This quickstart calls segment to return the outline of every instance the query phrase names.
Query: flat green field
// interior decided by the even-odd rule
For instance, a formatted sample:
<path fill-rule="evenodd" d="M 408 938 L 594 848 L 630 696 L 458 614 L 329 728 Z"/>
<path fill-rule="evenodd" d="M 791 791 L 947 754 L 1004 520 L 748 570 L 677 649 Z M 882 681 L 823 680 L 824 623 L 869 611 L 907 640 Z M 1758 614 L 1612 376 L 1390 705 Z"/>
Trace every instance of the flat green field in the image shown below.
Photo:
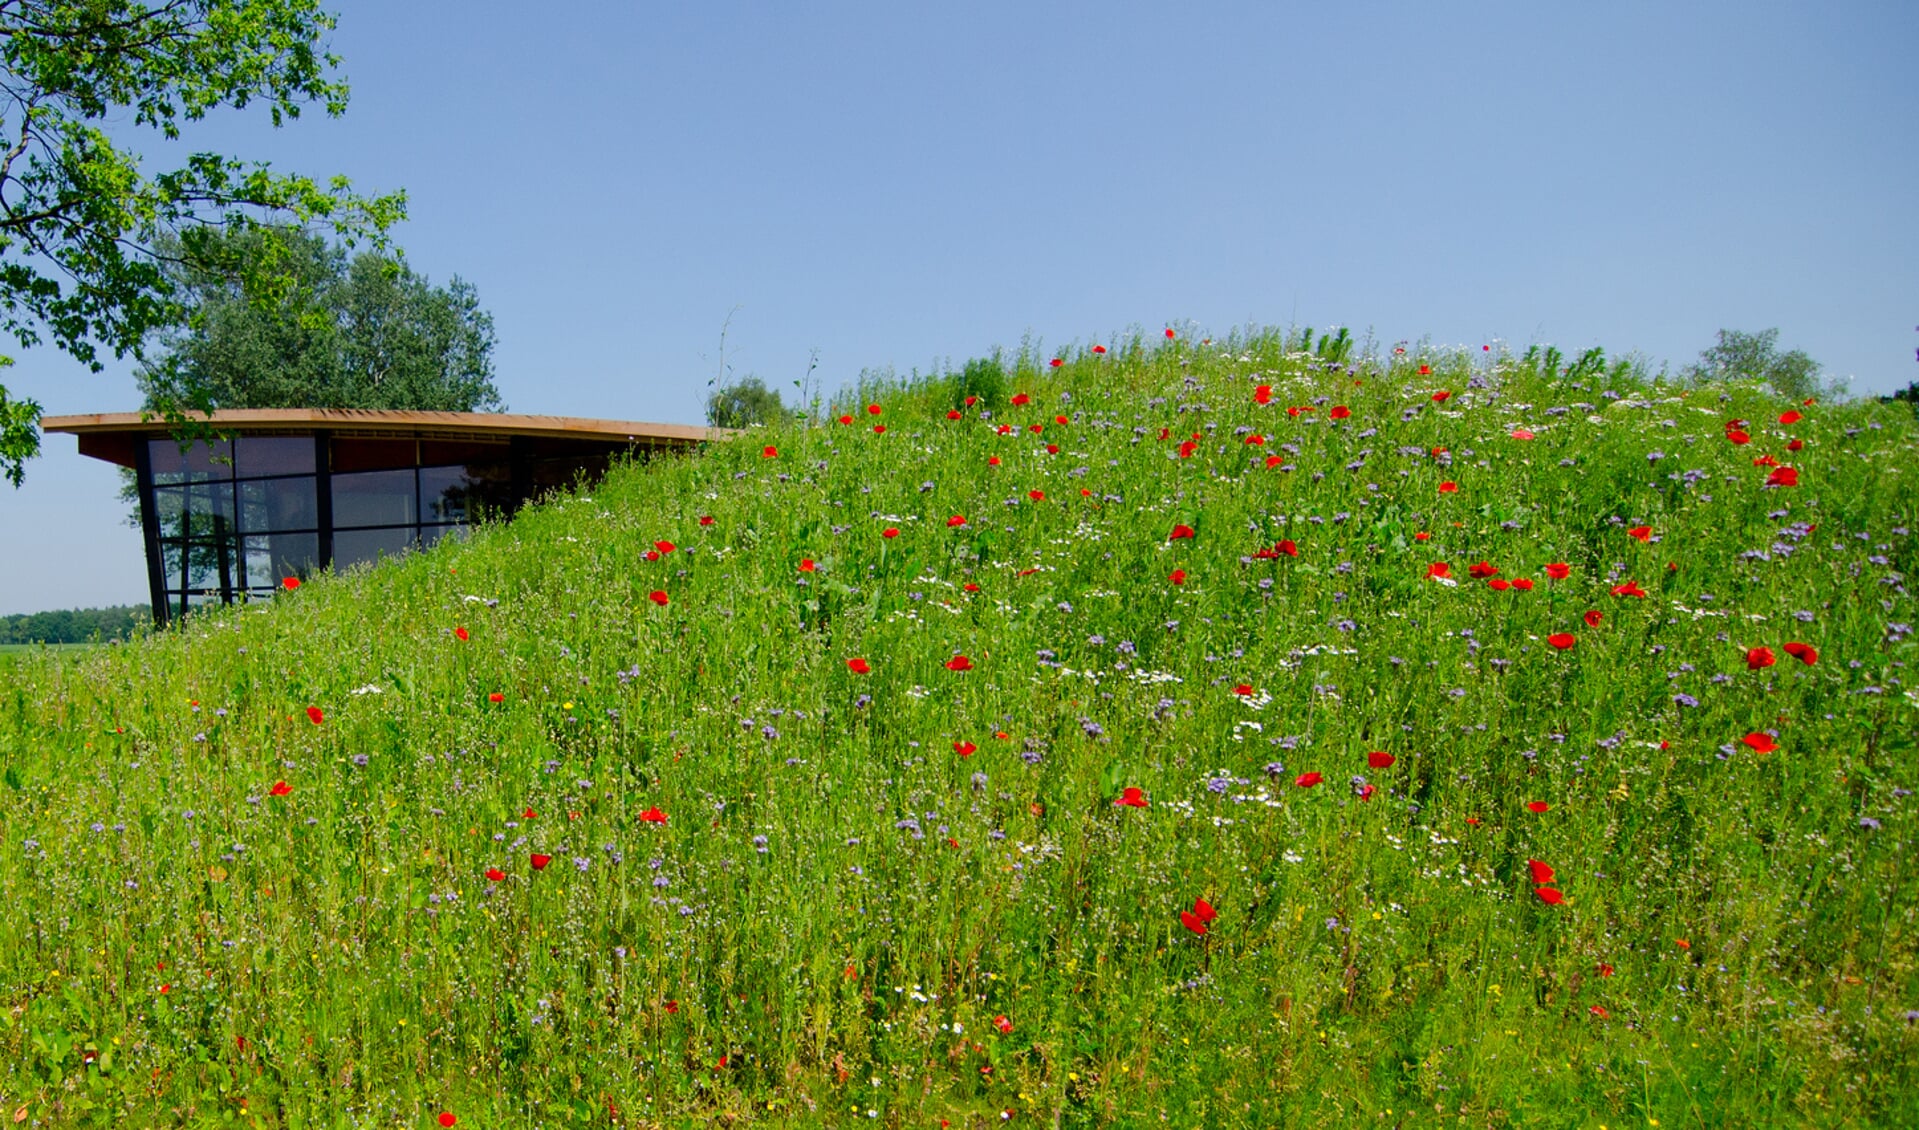
<path fill-rule="evenodd" d="M 797 421 L 634 468 L 461 541 L 114 648 L 16 657 L 0 688 L 0 1103 L 35 1126 L 1124 1126 L 1919 1126 L 1914 621 L 1916 427 L 1909 405 L 1785 403 L 1756 388 L 1658 384 L 1629 365 L 1482 350 L 1355 353 L 1349 342 L 1261 332 L 1222 341 L 1122 340 L 952 376 L 871 385 Z"/>

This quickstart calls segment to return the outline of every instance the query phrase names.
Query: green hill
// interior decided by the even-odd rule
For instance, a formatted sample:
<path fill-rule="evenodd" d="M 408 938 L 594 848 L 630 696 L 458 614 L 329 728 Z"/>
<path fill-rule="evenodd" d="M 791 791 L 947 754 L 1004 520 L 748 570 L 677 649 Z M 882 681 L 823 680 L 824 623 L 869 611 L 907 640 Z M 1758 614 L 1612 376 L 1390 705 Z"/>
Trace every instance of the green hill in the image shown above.
<path fill-rule="evenodd" d="M 861 390 L 814 423 L 754 430 L 685 459 L 656 461 L 442 547 L 108 650 L 22 658 L 0 697 L 0 1101 L 45 1125 L 431 1126 L 690 1125 L 1908 1126 L 1919 1119 L 1919 967 L 1915 966 L 1913 599 L 1916 425 L 1900 404 L 1784 404 L 1753 388 L 1654 384 L 1632 368 L 1474 350 L 1348 357 L 1349 346 L 1262 332 L 1224 342 L 1124 341 L 987 372 Z"/>

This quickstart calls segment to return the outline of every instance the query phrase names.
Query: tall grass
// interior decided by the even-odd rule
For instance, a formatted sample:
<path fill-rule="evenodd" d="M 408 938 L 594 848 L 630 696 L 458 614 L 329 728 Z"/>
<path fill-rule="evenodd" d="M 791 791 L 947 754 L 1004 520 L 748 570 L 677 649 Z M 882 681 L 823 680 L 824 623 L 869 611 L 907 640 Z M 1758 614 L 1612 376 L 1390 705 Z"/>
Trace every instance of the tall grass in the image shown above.
<path fill-rule="evenodd" d="M 1220 343 L 1135 339 L 1009 370 L 998 410 L 961 399 L 986 374 L 879 388 L 813 424 L 758 429 L 689 458 L 656 461 L 440 548 L 113 649 L 23 658 L 0 692 L 0 1100 L 36 1125 L 424 1126 L 727 1125 L 1908 1125 L 1919 1119 L 1915 965 L 1913 605 L 1914 421 L 1882 405 L 1784 405 L 1746 387 L 1674 389 L 1624 369 L 1424 349 L 1382 355 L 1255 330 Z M 1764 455 L 1797 470 L 1798 486 L 1770 486 Z"/>

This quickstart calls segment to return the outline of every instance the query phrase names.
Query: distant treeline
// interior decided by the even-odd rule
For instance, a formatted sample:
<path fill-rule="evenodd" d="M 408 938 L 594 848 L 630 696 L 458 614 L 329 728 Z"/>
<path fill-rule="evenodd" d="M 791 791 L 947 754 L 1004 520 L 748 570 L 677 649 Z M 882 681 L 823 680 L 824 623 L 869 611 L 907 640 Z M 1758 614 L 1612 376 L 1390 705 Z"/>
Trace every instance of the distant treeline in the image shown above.
<path fill-rule="evenodd" d="M 65 609 L 0 617 L 0 645 L 36 643 L 85 643 L 97 639 L 102 641 L 126 638 L 139 627 L 152 624 L 150 607 L 145 604 L 88 609 Z"/>

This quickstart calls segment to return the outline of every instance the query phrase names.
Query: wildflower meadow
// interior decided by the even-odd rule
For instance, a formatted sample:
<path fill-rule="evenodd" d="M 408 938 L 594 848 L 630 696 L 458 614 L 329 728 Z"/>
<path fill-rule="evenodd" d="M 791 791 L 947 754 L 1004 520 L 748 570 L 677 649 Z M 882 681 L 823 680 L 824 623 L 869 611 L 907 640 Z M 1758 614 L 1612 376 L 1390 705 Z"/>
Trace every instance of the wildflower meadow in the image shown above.
<path fill-rule="evenodd" d="M 1784 401 L 1753 385 L 1673 385 L 1597 353 L 1362 346 L 1340 335 L 1252 330 L 1214 341 L 1170 329 L 930 376 L 868 378 L 789 420 L 638 465 L 460 539 L 112 647 L 13 656 L 0 695 L 0 1125 L 313 1127 L 820 1126 L 1852 1127 L 1919 1124 L 1919 820 L 1915 648 L 1919 433 L 1908 405 Z"/>

